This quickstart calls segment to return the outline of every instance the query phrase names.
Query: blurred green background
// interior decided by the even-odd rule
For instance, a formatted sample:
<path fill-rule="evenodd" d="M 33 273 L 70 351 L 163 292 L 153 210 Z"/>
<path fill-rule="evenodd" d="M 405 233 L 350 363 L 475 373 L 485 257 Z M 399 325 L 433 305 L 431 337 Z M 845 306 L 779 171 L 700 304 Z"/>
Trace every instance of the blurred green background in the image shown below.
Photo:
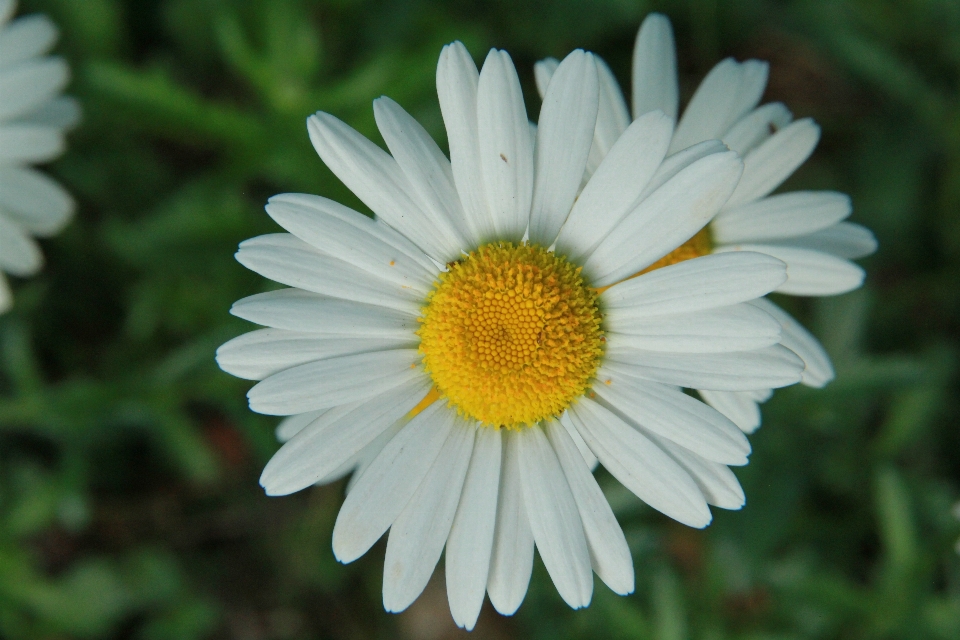
<path fill-rule="evenodd" d="M 960 314 L 960 4 L 954 0 L 729 1 L 470 0 L 23 0 L 21 12 L 47 11 L 63 29 L 58 51 L 69 59 L 85 116 L 64 157 L 48 168 L 79 200 L 79 216 L 59 237 L 44 242 L 49 264 L 39 277 L 15 282 L 16 308 L 0 319 L 0 637 L 122 639 L 454 638 L 465 634 L 452 626 L 439 576 L 407 613 L 385 614 L 380 599 L 383 544 L 352 566 L 336 564 L 329 543 L 343 483 L 268 500 L 257 485 L 258 472 L 277 446 L 272 432 L 277 420 L 249 412 L 243 395 L 250 384 L 220 372 L 212 360 L 216 346 L 251 327 L 227 314 L 232 301 L 273 286 L 231 259 L 239 240 L 278 229 L 261 210 L 268 196 L 287 191 L 318 193 L 363 208 L 321 163 L 308 142 L 304 117 L 317 110 L 331 111 L 377 141 L 370 101 L 386 93 L 444 140 L 433 79 L 441 45 L 460 38 L 480 61 L 490 46 L 508 48 L 518 65 L 533 116 L 540 107 L 532 84 L 532 62 L 580 46 L 599 52 L 625 84 L 636 27 L 649 9 L 668 13 L 676 29 L 684 97 L 723 56 L 767 58 L 772 66 L 766 100 L 784 100 L 797 116 L 814 116 L 825 128 L 820 148 L 786 187 L 829 188 L 852 193 L 856 219 L 876 231 L 881 251 L 864 262 L 870 275 L 862 291 L 828 300 L 779 300 L 820 335 L 834 359 L 839 377 L 823 391 L 788 388 L 767 404 L 750 466 L 737 470 L 748 499 L 741 512 L 720 512 L 706 531 L 688 530 L 646 507 L 600 474 L 633 550 L 638 581 L 636 594 L 618 598 L 598 581 L 592 607 L 575 613 L 562 603 L 538 559 L 528 596 L 516 617 L 504 618 L 485 608 L 474 638 L 827 639 L 960 639 L 960 559 L 953 549 L 960 530 L 950 508 L 960 497 L 960 396 L 957 379 Z"/>

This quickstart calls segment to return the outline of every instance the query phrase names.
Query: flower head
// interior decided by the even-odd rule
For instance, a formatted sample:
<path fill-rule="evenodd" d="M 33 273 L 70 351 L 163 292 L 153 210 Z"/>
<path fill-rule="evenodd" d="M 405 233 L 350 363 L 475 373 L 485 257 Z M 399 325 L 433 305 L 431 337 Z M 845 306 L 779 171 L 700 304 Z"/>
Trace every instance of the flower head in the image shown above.
<path fill-rule="evenodd" d="M 253 411 L 290 417 L 279 428 L 285 443 L 264 470 L 260 481 L 270 495 L 288 494 L 356 470 L 333 532 L 333 553 L 345 563 L 364 555 L 389 528 L 382 593 L 389 611 L 401 611 L 419 596 L 445 548 L 448 597 L 457 624 L 472 629 L 486 593 L 504 615 L 515 612 L 527 591 L 535 546 L 562 598 L 575 609 L 591 602 L 594 571 L 618 594 L 633 591 L 634 573 L 625 538 L 590 469 L 598 461 L 647 504 L 687 525 L 703 528 L 712 519 L 708 505 L 737 509 L 744 496 L 728 465 L 745 465 L 751 447 L 742 432 L 722 414 L 677 389 L 677 385 L 735 390 L 788 385 L 799 381 L 803 364 L 780 340 L 780 323 L 748 302 L 782 285 L 787 276 L 782 260 L 749 251 L 706 256 L 626 279 L 652 265 L 703 228 L 735 190 L 743 165 L 737 154 L 719 146 L 682 162 L 664 163 L 674 124 L 660 112 L 639 118 L 614 145 L 581 192 L 601 100 L 595 57 L 578 50 L 559 63 L 544 99 L 536 131 L 528 123 L 516 71 L 506 52 L 491 50 L 480 72 L 461 43 L 445 46 L 437 71 L 438 93 L 450 144 L 450 161 L 418 123 L 389 98 L 375 100 L 374 112 L 389 154 L 328 113 L 309 117 L 309 135 L 323 161 L 377 215 L 374 220 L 322 197 L 286 193 L 271 199 L 266 212 L 288 231 L 242 242 L 237 258 L 245 266 L 290 288 L 239 300 L 231 313 L 267 327 L 239 337 L 218 349 L 218 363 L 229 373 L 260 381 L 247 394 Z"/>
<path fill-rule="evenodd" d="M 61 154 L 65 146 L 64 131 L 78 121 L 79 110 L 74 100 L 60 95 L 69 78 L 69 68 L 61 58 L 44 55 L 57 40 L 57 28 L 45 15 L 31 15 L 12 20 L 16 7 L 15 0 L 0 0 L 0 313 L 9 310 L 13 298 L 3 272 L 22 277 L 32 275 L 42 267 L 43 257 L 33 236 L 49 236 L 59 231 L 73 214 L 73 199 L 59 184 L 28 165 L 49 161 Z"/>
<path fill-rule="evenodd" d="M 808 191 L 769 195 L 811 155 L 820 137 L 819 127 L 809 118 L 793 121 L 791 112 L 781 103 L 759 104 L 767 82 L 768 64 L 758 60 L 736 61 L 729 57 L 715 66 L 699 85 L 673 131 L 665 164 L 685 162 L 724 147 L 743 155 L 744 169 L 738 186 L 706 228 L 652 266 L 658 267 L 713 253 L 755 251 L 776 257 L 786 263 L 788 279 L 775 290 L 779 293 L 803 296 L 836 295 L 861 286 L 865 272 L 851 260 L 874 253 L 878 245 L 869 229 L 844 221 L 853 211 L 848 195 L 830 191 Z M 633 59 L 632 113 L 635 120 L 658 111 L 677 118 L 679 99 L 674 38 L 669 19 L 654 12 L 645 19 L 637 35 Z M 586 173 L 588 178 L 628 130 L 631 114 L 616 80 L 604 62 L 597 58 L 601 91 L 598 120 Z M 806 361 L 802 383 L 821 388 L 835 376 L 830 359 L 818 341 L 792 317 L 770 301 L 763 299 L 750 303 L 777 318 L 782 325 L 783 343 Z M 733 391 L 703 388 L 699 394 L 749 433 L 760 425 L 758 404 L 771 396 L 771 390 Z M 536 63 L 537 85 L 543 95 L 558 64 L 550 59 Z"/>

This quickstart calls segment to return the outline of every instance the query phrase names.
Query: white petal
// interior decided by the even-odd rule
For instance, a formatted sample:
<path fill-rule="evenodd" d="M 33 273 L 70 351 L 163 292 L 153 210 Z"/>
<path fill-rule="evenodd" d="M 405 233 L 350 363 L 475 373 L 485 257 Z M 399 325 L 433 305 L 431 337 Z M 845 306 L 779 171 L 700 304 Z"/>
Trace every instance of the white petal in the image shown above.
<path fill-rule="evenodd" d="M 627 542 L 610 506 L 589 469 L 583 462 L 577 447 L 566 428 L 553 420 L 544 427 L 563 470 L 564 475 L 576 502 L 590 554 L 591 565 L 601 579 L 615 592 L 621 595 L 632 593 L 635 585 L 633 563 Z"/>
<path fill-rule="evenodd" d="M 268 495 L 285 495 L 299 491 L 329 476 L 376 439 L 393 424 L 402 418 L 422 400 L 429 388 L 429 382 L 423 379 L 413 381 L 367 401 L 346 404 L 323 413 L 298 432 L 275 453 L 262 472 L 260 483 Z"/>
<path fill-rule="evenodd" d="M 569 409 L 575 425 L 590 447 L 597 455 L 602 465 L 628 489 L 653 508 L 682 523 L 692 527 L 703 528 L 711 521 L 712 517 L 704 497 L 689 474 L 658 446 L 607 409 L 587 398 L 582 398 Z"/>
<path fill-rule="evenodd" d="M 611 149 L 628 127 L 631 121 L 629 110 L 619 86 L 609 66 L 599 56 L 594 56 L 599 78 L 599 104 L 596 127 L 592 144 L 587 161 L 584 182 L 589 180 Z M 535 79 L 541 98 L 546 94 L 546 89 L 559 64 L 555 58 L 548 58 L 535 63 Z"/>
<path fill-rule="evenodd" d="M 530 146 L 532 150 L 535 149 L 536 145 L 538 127 L 537 123 L 532 121 L 528 121 L 528 125 L 527 129 L 530 141 Z"/>
<path fill-rule="evenodd" d="M 665 158 L 641 193 L 639 200 L 644 200 L 682 170 L 699 160 L 713 154 L 724 152 L 728 150 L 723 143 L 718 140 L 708 140 L 678 152 L 669 155 Z"/>
<path fill-rule="evenodd" d="M 780 307 L 766 299 L 758 299 L 750 303 L 770 314 L 782 325 L 783 333 L 781 344 L 791 350 L 804 360 L 806 367 L 803 373 L 802 383 L 808 386 L 819 388 L 823 387 L 834 378 L 835 374 L 830 358 L 818 340 L 797 321 Z"/>
<path fill-rule="evenodd" d="M 616 316 L 618 323 L 634 319 L 701 311 L 736 304 L 765 295 L 787 280 L 784 262 L 760 253 L 732 253 L 704 256 L 661 268 L 615 285 L 602 294 L 601 299 L 608 316 Z"/>
<path fill-rule="evenodd" d="M 825 229 L 847 218 L 852 210 L 851 198 L 843 193 L 828 191 L 799 191 L 772 196 L 731 209 L 726 209 L 713 220 L 710 226 L 714 241 L 719 244 L 773 240 L 801 236 Z"/>
<path fill-rule="evenodd" d="M 77 100 L 69 96 L 59 96 L 46 102 L 30 112 L 21 116 L 17 119 L 17 123 L 35 125 L 57 129 L 71 129 L 79 123 L 82 115 L 82 111 Z"/>
<path fill-rule="evenodd" d="M 234 303 L 230 311 L 233 315 L 261 325 L 293 331 L 301 331 L 330 336 L 347 337 L 364 337 L 400 340 L 412 337 L 419 326 L 414 315 L 379 306 L 369 305 L 335 298 L 331 298 L 294 288 L 289 288 L 249 296 Z"/>
<path fill-rule="evenodd" d="M 242 242 L 235 257 L 241 264 L 267 278 L 287 285 L 330 296 L 389 308 L 417 315 L 423 298 L 415 291 L 394 282 L 388 282 L 323 253 L 289 234 L 272 234 L 256 237 Z"/>
<path fill-rule="evenodd" d="M 12 307 L 13 302 L 12 293 L 10 290 L 7 280 L 2 271 L 0 271 L 0 314 L 4 313 Z"/>
<path fill-rule="evenodd" d="M 271 198 L 265 208 L 270 217 L 292 234 L 324 253 L 377 277 L 424 294 L 431 289 L 438 271 L 432 261 L 407 239 L 380 221 L 376 221 L 326 198 L 304 194 L 282 194 Z"/>
<path fill-rule="evenodd" d="M 5 124 L 0 126 L 0 163 L 12 164 L 23 163 L 36 163 L 49 161 L 60 155 L 65 148 L 65 142 L 61 131 L 49 127 L 26 124 Z"/>
<path fill-rule="evenodd" d="M 557 590 L 568 605 L 575 609 L 587 606 L 592 598 L 593 584 L 590 556 L 577 505 L 555 453 L 541 427 L 536 426 L 519 431 L 520 471 L 524 501 L 537 549 Z"/>
<path fill-rule="evenodd" d="M 316 482 L 316 486 L 321 486 L 333 483 L 342 479 L 356 470 L 357 466 L 357 460 L 361 454 L 357 454 L 345 462 L 330 474 L 322 478 Z M 385 433 L 390 433 L 393 435 L 390 429 Z"/>
<path fill-rule="evenodd" d="M 787 264 L 787 281 L 775 290 L 780 293 L 805 296 L 832 295 L 848 292 L 862 285 L 865 275 L 864 269 L 851 262 L 819 251 L 769 243 L 743 243 L 715 247 L 715 252 L 742 251 L 754 251 L 772 255 Z"/>
<path fill-rule="evenodd" d="M 381 219 L 412 241 L 426 253 L 440 262 L 445 263 L 459 258 L 461 249 L 455 237 L 446 234 L 432 223 L 431 217 L 416 204 L 411 194 L 412 188 L 396 161 L 388 154 L 359 133 L 330 114 L 319 112 L 307 119 L 309 135 L 314 147 L 324 162 L 339 179 Z"/>
<path fill-rule="evenodd" d="M 736 190 L 725 206 L 731 208 L 762 198 L 774 190 L 808 158 L 815 148 L 820 136 L 820 128 L 809 117 L 794 122 L 780 130 L 745 156 L 743 175 Z"/>
<path fill-rule="evenodd" d="M 705 390 L 697 390 L 704 401 L 731 420 L 745 433 L 752 434 L 761 425 L 761 414 L 757 402 L 751 398 L 748 392 Z"/>
<path fill-rule="evenodd" d="M 447 408 L 444 402 L 435 402 L 416 416 L 400 430 L 362 474 L 347 496 L 339 512 L 333 532 L 333 548 L 335 556 L 340 562 L 349 563 L 363 555 L 393 523 L 414 494 L 435 461 L 457 420 L 456 413 Z"/>
<path fill-rule="evenodd" d="M 693 478 L 708 504 L 724 509 L 735 510 L 742 508 L 745 503 L 745 496 L 738 480 L 732 471 L 725 465 L 707 460 L 684 448 L 662 438 L 655 438 L 658 444 L 682 466 Z"/>
<path fill-rule="evenodd" d="M 871 254 L 877 250 L 878 244 L 876 239 L 870 230 L 860 225 L 846 222 L 842 222 L 824 230 L 804 236 L 778 242 L 782 245 L 815 250 L 850 260 L 861 258 Z"/>
<path fill-rule="evenodd" d="M 496 239 L 496 229 L 486 201 L 486 194 L 480 160 L 480 147 L 477 114 L 477 100 L 479 73 L 473 60 L 462 43 L 455 42 L 444 47 L 438 63 L 436 84 L 442 114 L 447 133 L 453 177 L 457 188 L 466 218 L 477 241 L 483 243 Z"/>
<path fill-rule="evenodd" d="M 560 61 L 555 58 L 550 57 L 542 60 L 535 63 L 534 68 L 535 82 L 541 101 L 546 94 L 548 86 L 560 63 Z"/>
<path fill-rule="evenodd" d="M 771 128 L 775 131 L 785 127 L 792 121 L 792 113 L 780 102 L 763 105 L 755 109 L 737 121 L 722 137 L 722 142 L 742 156 L 769 138 L 772 134 Z"/>
<path fill-rule="evenodd" d="M 451 613 L 457 625 L 469 631 L 474 628 L 483 604 L 492 555 L 497 509 L 502 452 L 501 430 L 486 427 L 478 429 L 472 457 L 446 547 L 445 558 L 446 586 Z"/>
<path fill-rule="evenodd" d="M 794 384 L 800 381 L 804 365 L 803 361 L 791 351 L 779 345 L 753 351 L 712 354 L 668 354 L 625 349 L 608 348 L 606 355 L 608 361 L 606 365 L 622 374 L 672 385 L 698 389 L 727 390 L 741 391 L 765 388 L 777 388 Z"/>
<path fill-rule="evenodd" d="M 676 121 L 678 113 L 678 92 L 675 44 L 671 25 L 667 17 L 658 13 L 650 13 L 644 21 L 637 35 L 633 54 L 632 83 L 633 115 L 635 119 L 650 111 L 660 110 Z"/>
<path fill-rule="evenodd" d="M 0 29 L 0 67 L 5 67 L 30 58 L 44 54 L 52 48 L 58 37 L 58 30 L 54 23 L 46 15 L 34 14 L 21 17 L 10 24 Z M 0 20 L 1 26 L 4 20 Z"/>
<path fill-rule="evenodd" d="M 524 503 L 519 458 L 517 433 L 511 430 L 501 430 L 504 450 L 502 461 L 493 549 L 487 585 L 490 600 L 496 610 L 503 615 L 512 615 L 519 607 L 526 593 L 532 572 L 534 541 Z"/>
<path fill-rule="evenodd" d="M 74 202 L 66 190 L 55 181 L 44 174 L 29 167 L 0 166 L 0 209 L 13 218 L 25 229 L 35 235 L 45 236 L 54 234 L 64 226 L 74 212 Z"/>
<path fill-rule="evenodd" d="M 275 437 L 279 442 L 284 443 L 288 441 L 305 427 L 324 414 L 335 409 L 324 409 L 324 410 L 308 412 L 289 416 L 280 421 L 275 430 Z"/>
<path fill-rule="evenodd" d="M 50 99 L 63 90 L 69 80 L 69 70 L 65 61 L 55 56 L 22 62 L 10 67 L 0 67 L 0 95 L 4 96 L 0 103 L 0 120 L 10 120 L 27 113 Z"/>
<path fill-rule="evenodd" d="M 372 442 L 363 449 L 337 471 L 317 483 L 324 484 L 340 478 L 333 477 L 349 465 L 353 473 L 345 488 L 345 495 L 349 493 L 376 458 L 390 442 L 393 438 L 406 424 L 407 420 L 398 420 Z"/>
<path fill-rule="evenodd" d="M 331 453 L 338 460 L 338 465 L 326 465 L 325 473 L 316 473 L 313 458 L 316 451 L 324 445 L 323 440 L 333 425 L 338 425 L 342 428 L 351 429 L 352 418 L 364 417 L 364 411 L 376 410 L 374 403 L 361 401 L 338 406 L 329 409 L 301 414 L 287 418 L 278 426 L 277 431 L 282 427 L 288 436 L 287 442 L 301 433 L 310 434 L 302 437 L 297 448 L 288 448 L 284 456 L 286 464 L 282 465 L 271 458 L 261 475 L 260 482 L 267 495 L 287 495 L 314 484 L 321 485 L 336 481 L 354 470 L 361 454 L 370 444 L 358 453 L 342 455 L 335 451 L 327 454 L 328 464 Z M 401 419 L 396 420 L 375 437 L 375 441 L 383 440 L 380 447 L 370 458 L 374 458 L 407 421 L 401 413 Z M 376 399 L 387 398 L 390 404 L 395 404 L 399 393 L 395 390 Z M 401 391 L 409 391 L 409 387 L 400 387 Z M 283 446 L 277 454 L 285 450 Z"/>
<path fill-rule="evenodd" d="M 457 422 L 432 466 L 415 493 L 391 526 L 384 562 L 383 589 L 383 607 L 390 612 L 398 612 L 407 608 L 420 594 L 427 584 L 440 557 L 451 528 L 461 495 L 461 491 L 471 458 L 477 426 L 461 419 Z"/>
<path fill-rule="evenodd" d="M 16 0 L 0 0 L 0 28 L 7 24 L 12 17 L 16 9 Z"/>
<path fill-rule="evenodd" d="M 756 60 L 748 60 L 740 64 L 731 58 L 727 58 L 716 65 L 707 75 L 696 90 L 679 122 L 670 151 L 677 151 L 708 139 L 721 138 L 734 123 L 745 115 L 758 104 L 766 85 L 768 74 L 768 63 Z"/>
<path fill-rule="evenodd" d="M 261 380 L 280 371 L 309 362 L 344 356 L 401 349 L 416 349 L 420 342 L 412 333 L 405 338 L 382 338 L 374 336 L 354 337 L 319 337 L 314 333 L 297 332 L 271 328 L 252 331 L 237 337 L 220 346 L 216 353 L 216 360 L 221 369 L 232 375 L 249 380 Z"/>
<path fill-rule="evenodd" d="M 594 134 L 594 140 L 588 157 L 585 177 L 589 180 L 611 149 L 628 127 L 631 121 L 629 109 L 621 90 L 612 72 L 606 63 L 599 56 L 594 56 L 599 76 L 599 105 L 596 128 Z"/>
<path fill-rule="evenodd" d="M 743 167 L 741 159 L 733 151 L 710 155 L 696 162 L 681 171 L 629 213 L 598 246 L 585 262 L 584 270 L 594 286 L 606 286 L 635 274 L 679 246 L 702 229 L 721 208 L 735 188 Z"/>
<path fill-rule="evenodd" d="M 374 101 L 374 111 L 377 124 L 389 149 L 409 181 L 414 193 L 425 212 L 430 214 L 431 223 L 443 229 L 444 235 L 456 237 L 458 245 L 462 250 L 478 246 L 478 241 L 466 219 L 454 181 L 451 165 L 433 139 L 422 126 L 399 105 L 388 97 L 382 97 Z"/>
<path fill-rule="evenodd" d="M 418 364 L 420 358 L 416 349 L 399 349 L 390 351 L 360 354 L 312 362 L 281 371 L 263 380 L 249 390 L 247 395 L 252 411 L 269 415 L 288 415 L 321 409 L 372 398 L 409 381 L 424 375 Z"/>
<path fill-rule="evenodd" d="M 672 130 L 672 121 L 660 112 L 646 114 L 631 124 L 606 156 L 576 201 L 557 239 L 556 251 L 577 262 L 589 255 L 638 202 L 640 195 L 663 160 Z"/>
<path fill-rule="evenodd" d="M 607 312 L 604 323 L 608 345 L 646 350 L 682 353 L 712 353 L 753 350 L 777 344 L 781 337 L 781 328 L 779 323 L 767 313 L 756 313 L 756 308 L 746 303 L 699 312 L 641 318 L 631 318 L 621 319 L 616 310 Z"/>
<path fill-rule="evenodd" d="M 731 421 L 714 409 L 675 388 L 622 375 L 614 363 L 598 370 L 598 381 L 602 382 L 595 385 L 593 391 L 624 419 L 635 424 L 644 430 L 668 439 L 690 450 L 707 459 L 724 464 L 742 465 L 747 463 L 751 447 L 744 435 Z"/>
<path fill-rule="evenodd" d="M 591 472 L 596 469 L 599 463 L 595 455 L 590 450 L 572 422 L 568 412 L 564 412 L 559 419 L 560 424 L 566 429 L 568 434 L 577 447 L 587 466 Z"/>
<path fill-rule="evenodd" d="M 528 224 L 532 199 L 534 172 L 534 156 L 532 140 L 518 77 L 512 61 L 506 52 L 492 49 L 486 59 L 478 82 L 477 113 L 479 137 L 480 163 L 488 208 L 492 216 L 498 240 L 519 242 L 523 236 Z"/>
<path fill-rule="evenodd" d="M 552 245 L 576 198 L 594 136 L 599 104 L 599 80 L 593 55 L 577 50 L 567 56 L 558 68 L 549 85 L 540 113 L 536 143 L 533 199 L 530 212 L 529 242 L 545 247 Z"/>
<path fill-rule="evenodd" d="M 38 271 L 43 266 L 43 256 L 38 245 L 18 223 L 8 218 L 0 211 L 0 270 L 21 277 L 32 275 Z"/>

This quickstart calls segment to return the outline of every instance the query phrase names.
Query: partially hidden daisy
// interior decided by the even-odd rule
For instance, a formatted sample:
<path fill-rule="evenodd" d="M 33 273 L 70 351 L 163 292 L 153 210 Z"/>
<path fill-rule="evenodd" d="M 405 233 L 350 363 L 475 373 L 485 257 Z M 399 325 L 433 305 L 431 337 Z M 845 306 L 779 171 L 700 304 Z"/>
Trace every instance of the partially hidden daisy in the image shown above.
<path fill-rule="evenodd" d="M 259 382 L 247 393 L 252 411 L 287 417 L 277 433 L 285 442 L 260 476 L 268 495 L 284 495 L 355 472 L 333 532 L 333 551 L 342 563 L 360 558 L 389 529 L 383 577 L 383 606 L 401 612 L 419 596 L 444 551 L 448 601 L 456 624 L 471 629 L 486 595 L 503 615 L 515 612 L 527 591 L 536 547 L 561 597 L 573 608 L 587 606 L 592 596 L 594 571 L 615 592 L 626 595 L 634 589 L 633 563 L 623 533 L 590 470 L 595 459 L 648 505 L 689 526 L 703 527 L 712 520 L 708 504 L 737 510 L 745 498 L 728 465 L 745 465 L 751 447 L 740 429 L 723 415 L 677 387 L 743 390 L 798 383 L 804 363 L 780 344 L 780 323 L 748 302 L 784 284 L 787 272 L 781 259 L 749 251 L 705 256 L 625 280 L 663 257 L 705 226 L 735 190 L 743 165 L 737 154 L 719 146 L 681 162 L 664 163 L 673 130 L 672 119 L 656 111 L 631 124 L 580 191 L 600 104 L 598 72 L 593 55 L 577 50 L 559 64 L 544 99 L 536 130 L 528 121 L 515 68 L 507 52 L 492 50 L 479 73 L 466 48 L 458 42 L 443 48 L 436 85 L 450 146 L 450 161 L 420 125 L 389 97 L 374 101 L 376 121 L 390 154 L 326 112 L 308 118 L 309 135 L 323 162 L 377 215 L 374 220 L 323 197 L 290 193 L 271 198 L 265 210 L 288 232 L 242 242 L 236 258 L 245 266 L 290 288 L 238 300 L 231 313 L 266 327 L 221 345 L 216 358 L 224 371 Z"/>
<path fill-rule="evenodd" d="M 57 233 L 69 220 L 74 210 L 73 200 L 61 185 L 29 165 L 49 161 L 60 155 L 65 147 L 64 132 L 79 120 L 79 109 L 73 98 L 60 96 L 69 79 L 69 70 L 65 61 L 58 57 L 45 55 L 57 40 L 57 27 L 45 15 L 30 15 L 11 20 L 16 8 L 15 0 L 0 0 L 0 314 L 12 306 L 12 294 L 3 272 L 20 277 L 32 275 L 42 267 L 43 255 L 33 236 L 43 237 Z"/>
<path fill-rule="evenodd" d="M 872 254 L 878 246 L 872 233 L 863 226 L 844 221 L 852 212 L 849 195 L 831 191 L 803 191 L 769 195 L 809 157 L 820 138 L 820 129 L 810 117 L 793 121 L 791 112 L 781 103 L 759 104 L 768 79 L 768 63 L 753 59 L 740 63 L 729 57 L 715 66 L 699 85 L 673 132 L 666 162 L 685 162 L 726 147 L 743 155 L 744 172 L 737 188 L 711 223 L 652 268 L 710 254 L 749 250 L 775 256 L 787 264 L 788 279 L 775 290 L 779 293 L 800 296 L 836 295 L 858 288 L 864 280 L 864 271 L 850 260 Z M 679 97 L 674 39 L 669 19 L 654 12 L 645 19 L 636 38 L 633 60 L 632 112 L 634 120 L 656 110 L 677 118 Z M 594 141 L 585 174 L 587 180 L 631 123 L 630 110 L 609 67 L 598 57 L 600 104 Z M 820 388 L 835 377 L 831 361 L 819 341 L 786 312 L 765 298 L 750 303 L 779 319 L 783 328 L 783 343 L 806 362 L 802 383 Z M 770 398 L 771 389 L 736 391 L 705 388 L 698 393 L 750 434 L 761 424 L 758 403 Z M 553 58 L 538 62 L 535 68 L 537 84 L 542 96 L 558 63 Z"/>

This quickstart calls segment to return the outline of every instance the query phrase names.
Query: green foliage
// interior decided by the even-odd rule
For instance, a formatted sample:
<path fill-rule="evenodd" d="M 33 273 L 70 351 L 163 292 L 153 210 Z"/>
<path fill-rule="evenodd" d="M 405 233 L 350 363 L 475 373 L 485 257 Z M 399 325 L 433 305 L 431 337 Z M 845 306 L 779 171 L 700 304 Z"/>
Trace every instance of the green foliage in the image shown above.
<path fill-rule="evenodd" d="M 370 100 L 390 94 L 442 141 L 444 135 L 434 88 L 435 61 L 443 43 L 461 38 L 479 60 L 490 46 L 506 47 L 516 59 L 531 106 L 534 60 L 581 46 L 601 53 L 626 84 L 634 33 L 647 10 L 665 10 L 675 23 L 686 95 L 721 56 L 762 57 L 772 61 L 768 100 L 784 100 L 798 116 L 812 115 L 824 125 L 823 143 L 788 187 L 839 189 L 853 194 L 856 220 L 876 230 L 882 249 L 865 261 L 870 277 L 861 292 L 824 300 L 780 300 L 821 337 L 836 361 L 837 379 L 824 390 L 789 388 L 767 403 L 750 465 L 737 471 L 748 497 L 742 512 L 717 512 L 714 524 L 701 533 L 667 521 L 601 475 L 632 547 L 638 578 L 634 596 L 616 597 L 598 582 L 592 607 L 575 613 L 565 607 L 539 564 L 525 604 L 511 620 L 485 609 L 475 635 L 482 638 L 947 639 L 960 637 L 960 560 L 952 550 L 960 530 L 949 509 L 960 496 L 960 395 L 956 386 L 960 316 L 960 5 L 953 0 L 711 1 L 554 0 L 477 3 L 430 0 L 23 0 L 23 10 L 47 11 L 63 29 L 60 52 L 70 60 L 85 116 L 65 156 L 49 168 L 79 201 L 79 216 L 61 236 L 44 242 L 49 264 L 39 277 L 15 283 L 16 307 L 0 319 L 0 636 L 7 638 L 454 638 L 439 582 L 401 616 L 385 614 L 380 604 L 381 547 L 351 566 L 337 565 L 328 546 L 342 485 L 267 500 L 256 483 L 259 470 L 275 449 L 272 420 L 247 411 L 244 394 L 249 385 L 219 371 L 212 360 L 217 345 L 248 328 L 227 313 L 234 300 L 272 287 L 230 258 L 239 240 L 277 229 L 261 210 L 267 196 L 292 191 L 318 193 L 364 209 L 319 161 L 306 136 L 305 117 L 318 109 L 333 113 L 377 141 Z"/>

